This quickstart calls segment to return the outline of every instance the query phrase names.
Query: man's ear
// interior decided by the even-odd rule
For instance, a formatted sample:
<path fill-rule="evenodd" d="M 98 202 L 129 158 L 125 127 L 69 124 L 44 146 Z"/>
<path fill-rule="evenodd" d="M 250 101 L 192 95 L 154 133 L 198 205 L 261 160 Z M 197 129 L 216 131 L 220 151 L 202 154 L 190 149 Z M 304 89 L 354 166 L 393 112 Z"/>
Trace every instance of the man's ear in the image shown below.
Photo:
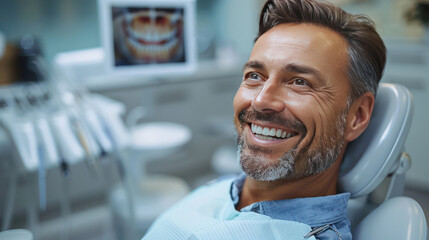
<path fill-rule="evenodd" d="M 357 138 L 361 135 L 368 125 L 370 120 L 374 105 L 375 99 L 373 94 L 369 92 L 366 93 L 354 100 L 348 112 L 347 116 L 347 120 L 345 132 L 345 139 L 350 142 Z"/>

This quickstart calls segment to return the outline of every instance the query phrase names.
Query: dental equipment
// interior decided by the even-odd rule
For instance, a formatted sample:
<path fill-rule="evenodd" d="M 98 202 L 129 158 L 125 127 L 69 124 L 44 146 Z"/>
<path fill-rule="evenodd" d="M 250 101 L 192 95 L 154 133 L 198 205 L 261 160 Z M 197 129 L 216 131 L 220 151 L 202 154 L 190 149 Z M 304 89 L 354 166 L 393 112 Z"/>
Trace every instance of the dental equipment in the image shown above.
<path fill-rule="evenodd" d="M 58 165 L 63 175 L 60 204 L 60 213 L 64 222 L 61 239 L 70 239 L 71 222 L 70 193 L 71 165 L 81 161 L 85 161 L 91 176 L 100 177 L 105 186 L 106 196 L 110 186 L 106 180 L 109 176 L 102 171 L 100 162 L 109 163 L 108 158 L 113 159 L 112 163 L 116 163 L 121 181 L 126 187 L 131 196 L 130 182 L 125 183 L 125 172 L 122 162 L 122 149 L 128 145 L 129 138 L 127 130 L 119 116 L 124 113 L 123 105 L 109 99 L 91 94 L 66 81 L 54 81 L 54 75 L 48 73 L 45 63 L 36 59 L 34 63 L 51 81 L 40 83 L 26 84 L 0 87 L 0 125 L 2 132 L 3 141 L 0 150 L 8 156 L 11 168 L 7 192 L 5 200 L 5 210 L 2 217 L 2 229 L 7 230 L 13 223 L 15 197 L 17 193 L 17 179 L 24 179 L 23 183 L 26 194 L 27 223 L 37 239 L 38 220 L 38 209 L 42 212 L 46 210 L 50 202 L 47 197 L 49 190 L 46 185 L 48 169 Z M 38 181 L 29 179 L 37 175 Z M 133 204 L 129 204 L 131 212 Z"/>
<path fill-rule="evenodd" d="M 37 167 L 38 173 L 38 185 L 39 207 L 40 210 L 45 211 L 46 209 L 46 170 L 45 161 L 46 157 L 45 150 L 42 144 L 43 140 L 41 135 L 43 134 L 37 129 L 37 125 L 39 122 L 40 116 L 34 110 L 34 106 L 35 102 L 30 99 L 32 99 L 29 95 L 25 88 L 23 88 L 16 92 L 14 97 L 17 104 L 19 108 L 19 112 L 17 112 L 15 118 L 20 118 L 29 123 L 28 124 L 29 136 L 32 139 L 27 146 Z M 36 119 L 35 121 L 32 119 Z"/>

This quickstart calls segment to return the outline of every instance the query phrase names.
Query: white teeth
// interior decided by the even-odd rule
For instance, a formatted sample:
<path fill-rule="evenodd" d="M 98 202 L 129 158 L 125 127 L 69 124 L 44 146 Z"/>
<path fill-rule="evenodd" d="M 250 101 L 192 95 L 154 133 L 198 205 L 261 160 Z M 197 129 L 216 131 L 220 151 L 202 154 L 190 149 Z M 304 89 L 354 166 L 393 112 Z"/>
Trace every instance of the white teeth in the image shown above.
<path fill-rule="evenodd" d="M 265 136 L 261 135 L 257 137 L 264 140 L 275 140 L 275 138 L 269 136 Z"/>
<path fill-rule="evenodd" d="M 262 134 L 262 127 L 258 126 L 257 125 L 256 132 L 254 133 L 258 134 Z"/>
<path fill-rule="evenodd" d="M 282 130 L 280 129 L 279 128 L 276 132 L 276 137 L 281 137 L 282 133 Z"/>
<path fill-rule="evenodd" d="M 175 37 L 177 33 L 177 29 L 174 29 L 164 33 L 159 33 L 153 30 L 146 30 L 145 32 L 137 31 L 130 27 L 128 27 L 128 32 L 136 38 L 142 39 L 149 42 L 154 42 L 167 41 L 171 40 Z"/>
<path fill-rule="evenodd" d="M 251 124 L 251 131 L 256 134 L 258 134 L 258 138 L 266 140 L 269 139 L 269 140 L 273 140 L 277 139 L 272 137 L 283 138 L 288 138 L 292 136 L 294 134 L 293 133 L 285 131 L 281 129 L 272 128 L 264 127 L 264 128 L 255 124 Z"/>
<path fill-rule="evenodd" d="M 268 136 L 270 132 L 269 128 L 265 127 L 264 129 L 263 127 L 262 135 Z"/>

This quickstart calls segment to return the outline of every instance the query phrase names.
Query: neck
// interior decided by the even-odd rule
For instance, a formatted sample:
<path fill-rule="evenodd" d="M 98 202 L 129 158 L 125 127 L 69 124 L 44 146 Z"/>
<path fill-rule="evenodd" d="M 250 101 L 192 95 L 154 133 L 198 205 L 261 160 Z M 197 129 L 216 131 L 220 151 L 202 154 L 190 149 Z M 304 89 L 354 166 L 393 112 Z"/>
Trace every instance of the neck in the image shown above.
<path fill-rule="evenodd" d="M 238 210 L 255 202 L 288 199 L 333 195 L 337 193 L 337 180 L 342 157 L 341 154 L 339 159 L 328 169 L 318 174 L 300 179 L 296 180 L 268 181 L 270 182 L 256 180 L 249 177 L 246 178 L 240 198 L 239 202 L 236 207 Z"/>

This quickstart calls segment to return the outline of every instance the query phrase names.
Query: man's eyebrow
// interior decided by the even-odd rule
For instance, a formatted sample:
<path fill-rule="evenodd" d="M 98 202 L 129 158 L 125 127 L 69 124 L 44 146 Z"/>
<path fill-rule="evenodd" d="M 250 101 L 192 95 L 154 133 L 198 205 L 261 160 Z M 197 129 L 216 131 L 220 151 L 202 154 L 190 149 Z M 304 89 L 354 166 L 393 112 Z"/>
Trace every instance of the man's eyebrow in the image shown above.
<path fill-rule="evenodd" d="M 310 67 L 301 65 L 293 64 L 288 64 L 284 66 L 283 69 L 286 72 L 292 72 L 296 73 L 307 74 L 315 76 L 318 79 L 324 82 L 324 79 L 321 74 L 317 69 Z"/>
<path fill-rule="evenodd" d="M 263 69 L 265 69 L 265 67 L 263 63 L 257 60 L 253 60 L 248 62 L 243 66 L 243 71 L 248 68 Z"/>

